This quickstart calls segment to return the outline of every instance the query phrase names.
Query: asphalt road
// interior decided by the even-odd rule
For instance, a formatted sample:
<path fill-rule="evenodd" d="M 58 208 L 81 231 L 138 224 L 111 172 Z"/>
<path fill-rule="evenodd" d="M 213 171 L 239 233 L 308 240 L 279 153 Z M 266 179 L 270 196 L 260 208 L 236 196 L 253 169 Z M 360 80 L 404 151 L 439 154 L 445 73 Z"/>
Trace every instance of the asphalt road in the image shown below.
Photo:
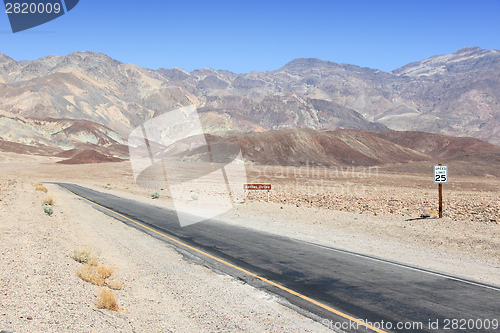
<path fill-rule="evenodd" d="M 130 225 L 168 242 L 185 254 L 215 269 L 235 276 L 257 287 L 279 295 L 288 301 L 292 307 L 321 321 L 330 328 L 341 328 L 348 332 L 369 332 L 374 331 L 349 320 L 349 316 L 370 323 L 381 332 L 500 332 L 500 328 L 492 329 L 500 319 L 500 288 L 489 286 L 352 253 L 226 224 L 213 220 L 181 228 L 173 211 L 95 191 L 71 184 L 59 183 L 62 187 L 101 206 L 96 208 Z M 409 325 L 405 328 L 398 329 L 398 325 Z M 106 209 L 118 212 L 120 217 Z"/>

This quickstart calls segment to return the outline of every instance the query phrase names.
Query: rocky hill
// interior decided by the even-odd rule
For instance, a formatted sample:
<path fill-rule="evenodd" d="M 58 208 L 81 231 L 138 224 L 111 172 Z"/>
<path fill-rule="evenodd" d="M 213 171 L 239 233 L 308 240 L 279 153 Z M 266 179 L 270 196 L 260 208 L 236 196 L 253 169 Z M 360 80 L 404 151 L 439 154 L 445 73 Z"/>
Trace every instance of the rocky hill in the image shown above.
<path fill-rule="evenodd" d="M 0 110 L 15 115 L 29 118 L 82 119 L 101 124 L 125 136 L 134 128 L 146 120 L 177 107 L 192 104 L 197 105 L 207 132 L 218 133 L 230 130 L 257 131 L 298 128 L 327 129 L 343 128 L 381 130 L 385 129 L 422 131 L 455 136 L 471 136 L 500 145 L 500 51 L 468 47 L 448 55 L 437 56 L 407 65 L 390 73 L 348 64 L 341 64 L 315 59 L 297 59 L 274 71 L 237 74 L 223 70 L 203 69 L 190 72 L 177 68 L 152 70 L 118 62 L 102 54 L 79 52 L 60 57 L 50 56 L 33 61 L 17 61 L 0 54 Z"/>
<path fill-rule="evenodd" d="M 238 75 L 225 71 L 216 71 L 209 69 L 198 70 L 189 73 L 176 69 L 159 69 L 159 73 L 176 85 L 184 88 L 199 99 L 200 110 L 220 120 L 213 120 L 211 129 L 230 127 L 247 130 L 296 128 L 305 127 L 317 129 L 347 128 L 354 129 L 381 129 L 385 126 L 390 129 L 405 131 L 414 130 L 456 136 L 467 136 L 479 138 L 500 145 L 500 51 L 468 47 L 448 55 L 437 56 L 408 65 L 389 73 L 348 64 L 341 64 L 315 59 L 297 59 L 272 72 L 254 72 Z"/>
<path fill-rule="evenodd" d="M 321 166 L 349 165 L 354 166 L 377 166 L 426 162 L 447 163 L 451 161 L 466 161 L 477 162 L 483 165 L 489 165 L 488 169 L 490 174 L 500 175 L 500 147 L 474 138 L 459 138 L 420 132 L 346 130 L 324 130 L 298 129 L 296 130 L 280 130 L 261 133 L 243 133 L 220 136 L 207 135 L 207 140 L 212 146 L 221 143 L 231 143 L 241 147 L 242 154 L 246 160 L 254 163 L 270 165 Z"/>
<path fill-rule="evenodd" d="M 290 158 L 290 148 L 297 153 L 289 163 L 312 160 L 318 163 L 355 163 L 377 164 L 381 161 L 392 161 L 391 156 L 400 156 L 393 161 L 415 161 L 429 156 L 450 158 L 460 154 L 464 141 L 439 136 L 394 132 L 389 130 L 426 132 L 459 137 L 475 137 L 500 146 L 500 51 L 468 47 L 448 55 L 435 56 L 389 72 L 315 59 L 297 59 L 274 71 L 237 74 L 224 70 L 202 69 L 191 72 L 176 68 L 152 70 L 119 62 L 102 54 L 79 52 L 64 56 L 50 56 L 33 61 L 16 61 L 0 53 L 0 150 L 35 154 L 57 154 L 67 149 L 94 150 L 108 155 L 126 157 L 126 139 L 131 130 L 158 115 L 181 106 L 196 104 L 205 132 L 240 144 L 249 157 L 268 163 L 284 163 L 283 158 Z M 260 149 L 273 152 L 257 158 L 256 146 L 252 147 L 252 140 L 263 145 Z M 331 131 L 337 129 L 370 130 L 369 134 L 356 131 L 355 140 L 345 138 L 355 132 Z M 466 144 L 470 156 L 484 148 Z M 373 153 L 378 146 L 382 155 Z M 371 153 L 357 155 L 363 149 Z M 348 142 L 358 142 L 353 147 Z"/>
<path fill-rule="evenodd" d="M 87 120 L 63 119 L 59 119 L 47 118 L 43 119 L 27 118 L 6 113 L 0 113 L 0 151 L 6 151 L 25 154 L 42 155 L 55 155 L 61 152 L 71 149 L 87 149 L 99 151 L 109 154 L 119 156 L 125 156 L 128 152 L 127 142 L 121 135 L 107 127 Z"/>

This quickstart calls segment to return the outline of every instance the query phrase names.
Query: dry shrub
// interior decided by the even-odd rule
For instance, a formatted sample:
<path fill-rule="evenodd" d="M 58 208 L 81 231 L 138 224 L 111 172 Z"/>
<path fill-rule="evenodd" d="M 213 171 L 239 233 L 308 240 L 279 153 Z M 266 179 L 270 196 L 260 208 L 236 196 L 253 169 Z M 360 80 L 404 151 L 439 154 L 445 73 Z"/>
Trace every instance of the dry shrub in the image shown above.
<path fill-rule="evenodd" d="M 55 201 L 53 197 L 52 196 L 48 196 L 44 198 L 43 199 L 43 203 L 48 205 L 53 206 L 55 203 Z"/>
<path fill-rule="evenodd" d="M 88 264 L 92 266 L 97 266 L 99 261 L 99 257 L 94 254 L 93 254 L 91 249 L 87 248 L 80 248 L 73 251 L 72 258 L 79 263 Z"/>
<path fill-rule="evenodd" d="M 36 186 L 35 190 L 38 191 L 42 191 L 46 193 L 48 192 L 47 188 L 43 187 L 45 186 L 37 185 L 39 186 Z"/>
<path fill-rule="evenodd" d="M 47 204 L 44 204 L 43 206 L 43 210 L 47 215 L 51 216 L 54 212 L 53 207 Z"/>
<path fill-rule="evenodd" d="M 82 279 L 87 282 L 91 283 L 98 286 L 106 286 L 105 279 L 110 277 L 113 272 L 113 268 L 103 265 L 93 266 L 89 264 L 85 264 L 77 270 L 77 275 Z"/>
<path fill-rule="evenodd" d="M 87 263 L 81 267 L 76 271 L 77 275 L 83 280 L 91 283 L 98 286 L 104 286 L 108 287 L 112 289 L 121 289 L 124 287 L 124 283 L 118 280 L 115 280 L 111 278 L 115 269 L 114 267 L 103 265 L 94 266 Z"/>
<path fill-rule="evenodd" d="M 95 266 L 95 271 L 96 271 L 98 276 L 102 278 L 104 280 L 108 278 L 112 275 L 114 271 L 114 267 L 103 265 L 98 265 L 100 266 Z"/>
<path fill-rule="evenodd" d="M 31 184 L 36 187 L 36 186 L 40 186 L 44 185 L 40 182 L 35 183 Z"/>
<path fill-rule="evenodd" d="M 105 289 L 101 289 L 99 292 L 98 297 L 96 303 L 97 307 L 101 309 L 106 309 L 114 311 L 119 311 L 119 308 L 114 294 L 111 290 Z"/>

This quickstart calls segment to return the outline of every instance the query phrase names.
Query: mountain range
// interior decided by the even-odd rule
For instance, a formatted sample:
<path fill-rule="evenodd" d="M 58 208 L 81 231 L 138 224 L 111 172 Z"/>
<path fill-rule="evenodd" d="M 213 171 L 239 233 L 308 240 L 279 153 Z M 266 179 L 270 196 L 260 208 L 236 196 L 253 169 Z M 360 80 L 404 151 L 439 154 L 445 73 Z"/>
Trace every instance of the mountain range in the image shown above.
<path fill-rule="evenodd" d="M 189 72 L 178 68 L 153 70 L 119 62 L 103 54 L 79 52 L 64 56 L 50 56 L 32 61 L 16 61 L 0 53 L 0 149 L 40 154 L 56 154 L 69 149 L 93 149 L 116 156 L 126 156 L 126 139 L 131 130 L 156 116 L 179 107 L 193 104 L 197 106 L 205 132 L 214 136 L 234 139 L 235 135 L 243 138 L 277 129 L 281 133 L 291 133 L 300 129 L 312 129 L 319 137 L 327 130 L 344 129 L 376 131 L 417 131 L 457 137 L 473 137 L 500 146 L 500 50 L 486 50 L 475 47 L 468 47 L 447 55 L 441 55 L 410 64 L 390 72 L 314 59 L 296 59 L 274 71 L 237 74 L 227 71 L 206 68 Z M 369 134 L 387 142 L 388 136 Z"/>

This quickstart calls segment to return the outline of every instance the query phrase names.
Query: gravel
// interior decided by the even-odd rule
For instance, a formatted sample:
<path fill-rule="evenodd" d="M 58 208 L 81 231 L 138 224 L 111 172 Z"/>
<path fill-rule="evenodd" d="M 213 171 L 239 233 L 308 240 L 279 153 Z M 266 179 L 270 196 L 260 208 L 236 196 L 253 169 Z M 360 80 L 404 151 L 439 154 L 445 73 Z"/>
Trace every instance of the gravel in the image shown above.
<path fill-rule="evenodd" d="M 50 216 L 43 212 L 42 198 L 48 194 L 35 191 L 32 185 L 24 180 L 1 180 L 0 229 L 0 329 L 16 332 L 260 332 L 329 332 L 326 327 L 278 303 L 275 297 L 245 284 L 229 276 L 217 274 L 205 267 L 187 261 L 175 250 L 167 244 L 121 223 L 93 209 L 89 205 L 54 185 L 45 185 L 55 200 L 54 214 Z M 82 247 L 91 248 L 104 263 L 116 267 L 117 277 L 125 282 L 125 289 L 114 291 L 121 311 L 117 312 L 97 308 L 96 303 L 98 288 L 79 279 L 74 272 L 82 265 L 71 258 L 72 251 Z"/>

